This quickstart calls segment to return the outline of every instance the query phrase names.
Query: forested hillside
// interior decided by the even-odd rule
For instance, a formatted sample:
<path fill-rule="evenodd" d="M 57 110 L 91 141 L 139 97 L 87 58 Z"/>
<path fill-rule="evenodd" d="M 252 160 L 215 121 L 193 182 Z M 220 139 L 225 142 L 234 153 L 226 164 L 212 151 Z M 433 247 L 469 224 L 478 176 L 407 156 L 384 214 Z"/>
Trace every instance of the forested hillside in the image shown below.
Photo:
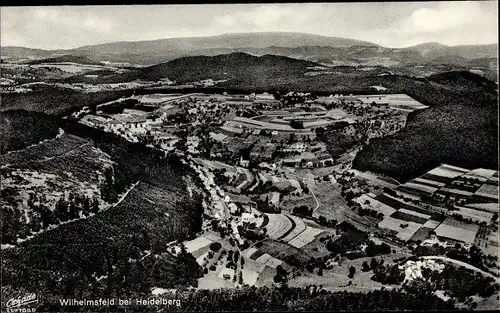
<path fill-rule="evenodd" d="M 425 110 L 414 112 L 409 115 L 406 128 L 392 136 L 374 140 L 358 154 L 353 163 L 353 167 L 360 170 L 367 170 L 386 174 L 398 180 L 405 181 L 415 177 L 443 163 L 470 168 L 484 167 L 494 169 L 498 168 L 498 124 L 497 115 L 498 111 L 497 94 L 494 83 L 477 75 L 466 72 L 454 72 L 435 75 L 402 90 L 417 100 L 432 107 Z"/>

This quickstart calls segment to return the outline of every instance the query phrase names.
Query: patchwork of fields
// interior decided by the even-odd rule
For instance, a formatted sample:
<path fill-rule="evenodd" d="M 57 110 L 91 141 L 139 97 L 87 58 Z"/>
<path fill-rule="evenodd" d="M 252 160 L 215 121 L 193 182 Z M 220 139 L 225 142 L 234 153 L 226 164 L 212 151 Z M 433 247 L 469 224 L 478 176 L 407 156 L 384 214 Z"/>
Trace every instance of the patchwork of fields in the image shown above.
<path fill-rule="evenodd" d="M 298 217 L 282 214 L 266 214 L 270 220 L 266 226 L 268 236 L 273 239 L 281 240 L 297 248 L 301 248 L 313 241 L 319 234 L 324 233 L 322 229 L 317 228 L 306 225 L 302 219 Z"/>
<path fill-rule="evenodd" d="M 383 219 L 377 226 L 393 231 L 398 239 L 405 241 L 412 240 L 424 240 L 428 238 L 432 230 L 445 240 L 454 240 L 469 243 L 473 242 L 479 226 L 471 223 L 480 223 L 486 225 L 491 222 L 494 216 L 493 212 L 498 212 L 498 203 L 494 202 L 498 197 L 498 184 L 493 181 L 498 172 L 493 170 L 483 169 L 470 170 L 443 164 L 418 177 L 393 189 L 397 193 L 390 195 L 386 193 L 376 196 L 372 194 L 363 194 L 354 200 L 363 208 L 374 210 L 385 215 Z M 446 209 L 443 201 L 449 198 L 466 199 L 463 205 L 455 205 L 453 210 Z M 446 216 L 457 216 L 470 222 L 466 224 L 457 221 L 454 225 L 448 217 L 445 222 Z M 467 225 L 474 225 L 470 230 Z M 474 203 L 480 200 L 484 203 Z"/>

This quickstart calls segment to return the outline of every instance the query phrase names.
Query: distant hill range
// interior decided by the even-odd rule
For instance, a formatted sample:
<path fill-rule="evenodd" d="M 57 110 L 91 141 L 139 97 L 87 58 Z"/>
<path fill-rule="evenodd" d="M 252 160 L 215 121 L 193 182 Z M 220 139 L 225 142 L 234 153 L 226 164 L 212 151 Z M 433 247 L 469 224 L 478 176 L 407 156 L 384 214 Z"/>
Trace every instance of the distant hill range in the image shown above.
<path fill-rule="evenodd" d="M 141 68 L 133 69 L 121 74 L 101 75 L 92 81 L 102 83 L 110 83 L 127 82 L 139 79 L 156 81 L 165 78 L 181 83 L 193 82 L 207 79 L 218 80 L 229 80 L 246 85 L 250 81 L 260 82 L 264 82 L 273 80 L 278 81 L 281 79 L 292 79 L 302 77 L 312 67 L 318 66 L 318 64 L 310 61 L 295 59 L 283 56 L 273 55 L 256 56 L 239 52 L 227 54 L 222 54 L 215 56 L 195 56 L 183 57 L 167 62 Z M 68 82 L 84 82 L 87 80 L 83 74 L 65 79 Z"/>
<path fill-rule="evenodd" d="M 434 62 L 434 60 L 444 60 L 453 64 L 463 65 L 464 60 L 483 59 L 497 59 L 498 44 L 461 46 L 447 46 L 437 43 L 427 43 L 405 48 L 387 48 L 369 42 L 345 38 L 321 36 L 312 34 L 284 32 L 269 32 L 265 33 L 241 33 L 204 37 L 173 38 L 156 40 L 131 42 L 116 42 L 85 46 L 73 49 L 63 50 L 46 50 L 17 47 L 0 47 L 0 53 L 2 57 L 21 58 L 46 58 L 61 57 L 65 55 L 84 56 L 97 61 L 126 62 L 144 65 L 149 65 L 161 63 L 183 57 L 200 55 L 211 56 L 241 52 L 259 56 L 270 54 L 331 64 L 342 65 L 357 65 L 404 66 L 408 64 Z"/>
<path fill-rule="evenodd" d="M 103 63 L 98 61 L 93 60 L 88 57 L 84 56 L 72 55 L 62 55 L 64 56 L 60 56 L 48 58 L 38 59 L 26 62 L 28 64 L 37 65 L 35 64 L 57 63 L 73 63 L 89 65 L 103 65 Z"/>

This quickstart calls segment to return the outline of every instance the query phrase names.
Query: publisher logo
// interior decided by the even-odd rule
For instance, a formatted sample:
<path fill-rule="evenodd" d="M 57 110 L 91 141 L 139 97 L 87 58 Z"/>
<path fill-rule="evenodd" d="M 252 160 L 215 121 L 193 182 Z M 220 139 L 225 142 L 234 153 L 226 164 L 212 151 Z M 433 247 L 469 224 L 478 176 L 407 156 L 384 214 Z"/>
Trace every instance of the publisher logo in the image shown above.
<path fill-rule="evenodd" d="M 37 304 L 39 300 L 38 299 L 36 294 L 34 293 L 30 293 L 14 298 L 9 299 L 6 304 L 6 311 L 10 313 L 16 313 L 35 312 L 37 308 L 31 307 L 36 304 Z"/>

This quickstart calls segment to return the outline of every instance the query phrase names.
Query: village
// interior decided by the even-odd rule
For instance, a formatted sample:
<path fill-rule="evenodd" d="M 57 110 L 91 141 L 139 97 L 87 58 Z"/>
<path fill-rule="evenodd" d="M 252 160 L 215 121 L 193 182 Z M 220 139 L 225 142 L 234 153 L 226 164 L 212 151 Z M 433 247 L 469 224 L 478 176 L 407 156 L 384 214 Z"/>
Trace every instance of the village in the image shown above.
<path fill-rule="evenodd" d="M 388 135 L 403 129 L 409 112 L 426 107 L 407 96 L 386 94 L 358 96 L 333 95 L 319 98 L 306 93 L 291 92 L 284 95 L 259 94 L 239 95 L 194 93 L 190 94 L 156 94 L 138 95 L 99 105 L 94 109 L 85 108 L 71 115 L 83 124 L 122 136 L 128 140 L 182 156 L 182 160 L 196 173 L 198 184 L 204 192 L 203 204 L 204 210 L 203 230 L 192 240 L 170 243 L 169 247 L 174 254 L 184 251 L 190 252 L 204 269 L 204 277 L 199 279 L 200 288 L 241 285 L 261 286 L 284 283 L 300 285 L 321 277 L 325 287 L 335 290 L 349 286 L 357 290 L 382 288 L 382 284 L 363 271 L 356 275 L 351 271 L 373 256 L 380 256 L 386 263 L 439 247 L 463 253 L 477 247 L 484 256 L 488 273 L 498 273 L 498 182 L 498 172 L 486 169 L 465 169 L 444 164 L 406 183 L 400 183 L 388 177 L 351 169 L 351 163 L 358 150 L 371 139 Z M 362 142 L 334 155 L 324 141 L 326 133 L 332 131 Z M 411 273 L 413 261 L 399 265 L 402 275 L 410 280 L 420 275 Z M 350 244 L 338 251 L 338 244 L 349 237 Z M 439 258 L 430 262 L 444 262 Z"/>

